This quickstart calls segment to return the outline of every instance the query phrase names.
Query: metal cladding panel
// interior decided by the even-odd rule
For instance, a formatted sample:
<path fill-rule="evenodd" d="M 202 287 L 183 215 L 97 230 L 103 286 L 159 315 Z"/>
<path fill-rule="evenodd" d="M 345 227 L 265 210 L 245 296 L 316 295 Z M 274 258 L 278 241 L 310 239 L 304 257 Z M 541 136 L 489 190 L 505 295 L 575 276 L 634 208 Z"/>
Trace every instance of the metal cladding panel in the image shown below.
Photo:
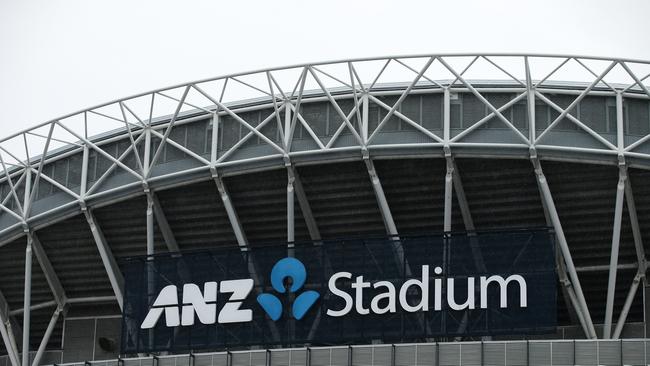
<path fill-rule="evenodd" d="M 578 359 L 577 350 L 575 349 L 574 342 L 569 341 L 565 342 L 559 341 L 561 342 L 552 342 L 551 347 L 551 359 L 553 365 L 570 365 L 579 364 Z"/>
<path fill-rule="evenodd" d="M 523 341 L 519 342 L 515 341 L 513 342 L 509 342 L 505 344 L 505 366 L 526 366 L 528 363 L 528 346 L 527 342 Z"/>
<path fill-rule="evenodd" d="M 483 345 L 483 361 L 485 365 L 496 366 L 506 366 L 506 343 L 492 342 Z"/>
<path fill-rule="evenodd" d="M 462 344 L 460 352 L 461 352 L 461 364 L 464 366 L 482 366 L 482 344 L 477 342 L 475 343 L 466 343 Z"/>
<path fill-rule="evenodd" d="M 115 204 L 97 209 L 93 211 L 100 227 L 113 254 L 117 258 L 123 258 L 142 255 L 146 255 L 146 208 L 147 204 L 145 196 L 138 196 Z M 162 236 L 154 219 L 154 248 L 155 252 L 166 252 L 168 251 L 162 238 Z"/>
<path fill-rule="evenodd" d="M 461 352 L 462 352 L 460 344 L 452 343 L 441 343 L 438 345 L 439 359 L 439 366 L 462 366 L 462 357 Z"/>
<path fill-rule="evenodd" d="M 416 345 L 395 345 L 394 351 L 395 355 L 394 354 L 395 362 L 395 366 L 411 366 L 417 364 Z"/>
<path fill-rule="evenodd" d="M 224 352 L 222 353 L 216 353 L 206 354 L 198 353 L 193 355 L 193 366 L 228 366 L 228 354 Z"/>
<path fill-rule="evenodd" d="M 599 358 L 598 343 L 594 342 L 575 341 L 575 363 L 581 365 L 599 365 L 598 358 Z"/>
<path fill-rule="evenodd" d="M 622 363 L 625 365 L 639 365 L 646 364 L 645 344 L 645 340 L 622 340 L 621 350 L 622 354 Z"/>
<path fill-rule="evenodd" d="M 376 160 L 374 163 L 399 233 L 404 234 L 418 234 L 443 231 L 444 209 L 444 182 L 446 171 L 446 162 L 442 159 L 389 159 L 385 160 Z M 452 211 L 452 230 L 464 230 L 463 222 L 455 195 Z"/>
<path fill-rule="evenodd" d="M 367 346 L 363 347 L 352 347 L 352 366 L 374 366 L 373 357 L 373 350 L 372 346 Z"/>
<path fill-rule="evenodd" d="M 216 247 L 236 245 L 236 239 L 214 180 L 209 180 L 188 185 L 157 191 L 158 198 L 174 236 L 181 250 L 197 250 Z"/>
<path fill-rule="evenodd" d="M 465 192 L 474 224 L 477 230 L 482 230 L 521 227 L 539 227 L 546 226 L 544 214 L 532 164 L 528 160 L 472 159 L 460 159 L 456 159 L 456 164 Z"/>
<path fill-rule="evenodd" d="M 602 340 L 598 342 L 598 364 L 602 365 L 621 366 L 622 356 L 621 341 L 617 340 Z"/>
<path fill-rule="evenodd" d="M 38 237 L 68 297 L 73 298 L 93 296 L 110 296 L 114 295 L 95 242 L 89 227 L 83 215 L 78 215 L 71 218 L 38 231 Z"/>
<path fill-rule="evenodd" d="M 384 235 L 386 232 L 366 167 L 362 161 L 308 166 L 299 167 L 298 170 L 309 202 L 323 238 L 336 238 L 363 235 Z"/>
<path fill-rule="evenodd" d="M 251 245 L 274 241 L 287 241 L 287 235 L 287 184 L 288 180 L 286 169 L 275 169 L 267 171 L 224 178 L 224 182 L 228 189 L 233 203 L 249 242 Z M 295 240 L 305 240 L 309 238 L 306 226 L 300 210 L 298 200 L 294 199 L 295 227 Z"/>
<path fill-rule="evenodd" d="M 529 364 L 532 366 L 547 366 L 552 364 L 552 359 L 551 342 L 531 342 L 529 345 Z"/>

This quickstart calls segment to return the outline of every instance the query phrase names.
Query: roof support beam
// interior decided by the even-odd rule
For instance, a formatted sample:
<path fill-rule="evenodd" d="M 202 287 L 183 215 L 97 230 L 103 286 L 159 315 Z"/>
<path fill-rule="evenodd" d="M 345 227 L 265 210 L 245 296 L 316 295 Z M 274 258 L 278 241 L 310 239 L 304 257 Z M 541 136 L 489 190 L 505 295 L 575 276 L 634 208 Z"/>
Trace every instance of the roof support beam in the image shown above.
<path fill-rule="evenodd" d="M 541 194 L 549 213 L 550 219 L 556 234 L 570 280 L 574 289 L 579 308 L 586 323 L 588 332 L 586 337 L 594 339 L 597 338 L 595 330 L 577 274 L 571 255 L 569 247 L 565 237 L 560 219 L 556 209 L 550 189 L 535 150 L 531 148 L 531 161 L 533 165 Z"/>
<path fill-rule="evenodd" d="M 627 177 L 627 173 L 625 164 L 622 160 L 619 166 L 619 178 L 616 193 L 614 220 L 610 261 L 607 296 L 606 301 L 605 318 L 603 332 L 603 338 L 607 339 L 611 337 L 611 332 L 613 313 L 615 291 L 620 242 L 620 237 L 623 209 L 625 185 L 625 181 Z"/>
<path fill-rule="evenodd" d="M 367 150 L 364 150 L 364 154 L 363 158 L 366 166 L 375 195 L 384 224 L 387 234 L 392 237 L 398 237 L 398 232 L 381 184 L 373 162 L 370 158 Z"/>
<path fill-rule="evenodd" d="M 145 188 L 145 192 L 147 201 L 146 216 L 146 255 L 153 255 L 155 251 L 154 234 L 154 208 L 153 210 L 154 203 L 151 191 L 147 188 Z"/>
<path fill-rule="evenodd" d="M 150 192 L 151 197 L 153 204 L 154 216 L 162 235 L 167 247 L 170 252 L 179 252 L 180 250 L 174 234 L 170 226 L 163 209 L 157 196 L 154 192 Z"/>
<path fill-rule="evenodd" d="M 0 291 L 0 334 L 2 335 L 3 343 L 13 366 L 20 366 L 20 362 L 18 349 L 16 343 L 15 336 L 12 330 L 10 309 L 6 300 L 2 293 Z"/>
<path fill-rule="evenodd" d="M 618 339 L 622 333 L 628 314 L 637 292 L 640 283 L 645 280 L 645 274 L 647 267 L 645 254 L 638 219 L 633 192 L 629 176 L 625 181 L 625 197 L 633 235 L 637 258 L 637 273 L 634 278 L 631 285 L 612 336 L 613 339 Z"/>
<path fill-rule="evenodd" d="M 39 366 L 42 357 L 44 353 L 52 333 L 57 322 L 60 314 L 63 310 L 61 307 L 57 307 L 55 310 L 47 327 L 44 335 L 38 348 L 32 363 L 32 366 Z"/>
<path fill-rule="evenodd" d="M 322 238 L 316 221 L 313 215 L 310 204 L 308 200 L 300 177 L 296 168 L 292 165 L 287 167 L 289 175 L 293 176 L 293 184 L 294 192 L 298 201 L 302 214 L 305 220 L 310 237 L 312 241 L 320 241 Z"/>
<path fill-rule="evenodd" d="M 58 276 L 55 271 L 36 233 L 30 231 L 27 235 L 32 237 L 32 248 L 35 255 L 45 276 L 49 286 L 55 298 L 58 307 L 63 308 L 67 302 L 67 296 Z"/>
<path fill-rule="evenodd" d="M 82 209 L 88 223 L 101 258 L 106 271 L 120 309 L 124 309 L 123 308 L 124 280 L 116 261 L 98 224 L 96 218 L 90 209 L 83 207 Z"/>
<path fill-rule="evenodd" d="M 231 200 L 227 189 L 221 177 L 216 174 L 216 169 L 213 172 L 213 180 L 215 181 L 220 197 L 222 201 L 228 217 L 230 223 L 234 233 L 238 244 L 240 248 L 247 250 L 248 246 L 248 242 L 240 221 L 233 204 Z"/>
<path fill-rule="evenodd" d="M 30 307 L 31 303 L 32 267 L 32 237 L 28 235 L 27 240 L 25 255 L 24 287 L 24 298 L 23 307 L 25 310 L 23 314 L 23 334 L 21 354 L 22 354 L 22 360 L 21 365 L 25 366 L 29 365 L 29 343 L 31 319 L 31 311 Z"/>

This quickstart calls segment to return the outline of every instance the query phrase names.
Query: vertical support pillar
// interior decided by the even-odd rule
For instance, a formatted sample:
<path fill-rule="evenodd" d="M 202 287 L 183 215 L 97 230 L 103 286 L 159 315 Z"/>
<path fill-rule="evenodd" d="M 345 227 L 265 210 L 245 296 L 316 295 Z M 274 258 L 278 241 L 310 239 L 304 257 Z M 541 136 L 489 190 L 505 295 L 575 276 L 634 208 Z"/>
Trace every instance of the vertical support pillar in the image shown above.
<path fill-rule="evenodd" d="M 362 122 L 361 136 L 364 147 L 367 143 L 368 139 L 368 128 L 369 128 L 368 124 L 369 102 L 368 92 L 365 92 L 362 97 L 361 102 L 362 100 L 362 116 L 361 114 Z"/>
<path fill-rule="evenodd" d="M 148 256 L 153 255 L 155 251 L 154 244 L 154 200 L 152 196 L 154 194 L 149 189 L 145 189 L 146 197 L 147 201 L 146 218 L 146 252 Z"/>
<path fill-rule="evenodd" d="M 535 150 L 531 148 L 531 160 L 533 164 L 541 193 L 547 207 L 552 224 L 555 231 L 567 270 L 570 279 L 573 286 L 578 303 L 586 324 L 589 331 L 587 337 L 593 339 L 597 338 L 595 330 L 577 274 L 571 255 L 569 247 L 564 234 L 560 219 L 555 206 L 552 195 Z"/>
<path fill-rule="evenodd" d="M 535 103 L 535 87 L 533 86 L 528 58 L 526 55 L 524 58 L 525 63 L 526 81 L 527 95 L 528 117 L 529 140 L 532 144 L 536 138 Z"/>
<path fill-rule="evenodd" d="M 450 139 L 450 104 L 451 106 L 450 98 L 450 94 L 449 87 L 444 88 L 443 101 L 443 138 L 446 145 Z"/>
<path fill-rule="evenodd" d="M 14 334 L 12 330 L 10 310 L 5 298 L 0 291 L 0 333 L 2 337 L 5 348 L 13 366 L 20 366 L 20 362 L 21 362 Z"/>
<path fill-rule="evenodd" d="M 611 249 L 607 296 L 606 301 L 605 320 L 603 332 L 603 338 L 607 339 L 611 337 L 611 333 L 615 292 L 620 240 L 625 186 L 625 182 L 627 175 L 624 161 L 619 162 L 619 178 L 617 186 L 615 206 L 615 213 L 612 238 L 612 245 Z"/>
<path fill-rule="evenodd" d="M 291 247 L 295 240 L 295 208 L 294 199 L 295 195 L 294 188 L 295 177 L 291 168 L 290 162 L 286 161 L 285 165 L 287 168 L 287 179 L 288 177 L 287 186 L 287 241 Z"/>
<path fill-rule="evenodd" d="M 28 234 L 27 238 L 27 242 L 25 254 L 25 276 L 24 281 L 23 324 L 22 356 L 22 361 L 21 365 L 25 366 L 29 365 L 29 340 L 30 336 L 31 296 L 32 270 L 32 238 Z"/>
<path fill-rule="evenodd" d="M 444 232 L 447 233 L 451 232 L 452 208 L 453 186 L 453 177 L 454 167 L 449 146 L 445 146 L 446 170 L 445 180 L 444 203 L 444 215 L 443 224 Z"/>

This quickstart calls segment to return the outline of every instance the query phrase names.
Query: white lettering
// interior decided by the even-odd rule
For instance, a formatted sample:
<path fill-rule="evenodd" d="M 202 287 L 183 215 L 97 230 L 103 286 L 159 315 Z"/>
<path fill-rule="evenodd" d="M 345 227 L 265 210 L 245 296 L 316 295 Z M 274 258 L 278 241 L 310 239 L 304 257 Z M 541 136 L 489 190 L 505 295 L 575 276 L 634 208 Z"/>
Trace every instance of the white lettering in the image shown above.
<path fill-rule="evenodd" d="M 406 281 L 402 286 L 399 293 L 399 301 L 402 308 L 408 312 L 425 311 L 429 310 L 428 300 L 429 298 L 429 265 L 422 265 L 422 280 L 412 279 Z M 420 288 L 420 297 L 421 295 L 420 302 L 414 305 L 410 305 L 407 300 L 407 294 L 411 286 Z"/>
<path fill-rule="evenodd" d="M 527 286 L 523 277 L 519 275 L 512 275 L 504 280 L 502 276 L 494 275 L 487 278 L 481 275 L 480 280 L 481 308 L 487 308 L 487 293 L 488 285 L 492 282 L 497 282 L 500 287 L 500 308 L 507 308 L 507 290 L 508 284 L 512 281 L 516 281 L 519 285 L 520 303 L 520 307 L 527 307 Z"/>
<path fill-rule="evenodd" d="M 252 309 L 239 309 L 253 288 L 255 282 L 251 279 L 241 279 L 237 280 L 222 281 L 220 291 L 222 293 L 232 293 L 232 294 L 220 312 L 218 319 L 219 323 L 226 323 L 247 322 L 252 320 Z"/>
<path fill-rule="evenodd" d="M 374 297 L 371 302 L 371 309 L 373 313 L 379 314 L 383 314 L 388 312 L 395 313 L 396 311 L 396 304 L 395 297 L 396 291 L 395 287 L 391 282 L 385 281 L 380 281 L 373 284 L 373 288 L 385 287 L 387 290 L 387 292 L 378 294 Z M 384 299 L 388 300 L 388 304 L 383 308 L 379 306 L 379 301 Z"/>
<path fill-rule="evenodd" d="M 327 309 L 327 316 L 338 317 L 343 316 L 349 313 L 353 306 L 353 299 L 350 295 L 336 287 L 336 281 L 341 278 L 351 279 L 352 275 L 348 272 L 339 272 L 330 277 L 328 283 L 328 287 L 331 293 L 335 296 L 341 297 L 345 301 L 345 305 L 341 310 L 337 310 Z"/>

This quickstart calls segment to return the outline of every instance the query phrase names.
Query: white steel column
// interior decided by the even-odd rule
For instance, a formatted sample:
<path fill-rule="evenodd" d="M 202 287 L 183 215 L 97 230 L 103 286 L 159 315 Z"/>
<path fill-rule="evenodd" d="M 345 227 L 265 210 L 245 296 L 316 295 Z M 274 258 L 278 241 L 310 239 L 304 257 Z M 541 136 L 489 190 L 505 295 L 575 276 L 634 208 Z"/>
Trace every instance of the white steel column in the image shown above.
<path fill-rule="evenodd" d="M 620 236 L 622 219 L 624 196 L 625 186 L 625 182 L 627 175 L 626 168 L 623 161 L 619 166 L 619 177 L 616 194 L 614 221 L 612 239 L 612 244 L 610 258 L 610 263 L 606 304 L 604 328 L 603 331 L 603 338 L 610 338 L 612 323 L 615 292 L 618 260 L 620 243 Z"/>
<path fill-rule="evenodd" d="M 221 177 L 217 175 L 215 170 L 213 173 L 213 180 L 215 181 L 220 197 L 222 201 L 237 241 L 240 248 L 248 249 L 248 242 L 235 209 L 233 205 L 226 187 Z"/>
<path fill-rule="evenodd" d="M 398 232 L 394 221 L 380 181 L 373 162 L 370 158 L 367 150 L 364 150 L 364 160 L 371 182 L 383 221 L 388 235 L 392 237 L 398 237 Z"/>
<path fill-rule="evenodd" d="M 152 192 L 147 188 L 145 191 L 147 203 L 146 216 L 146 255 L 153 255 L 155 251 L 154 234 L 154 211 L 153 207 L 154 205 L 154 201 L 152 196 Z"/>
<path fill-rule="evenodd" d="M 2 335 L 3 343 L 12 363 L 12 366 L 20 366 L 20 359 L 18 349 L 16 343 L 15 336 L 12 330 L 10 309 L 9 308 L 5 298 L 0 291 L 0 334 Z"/>
<path fill-rule="evenodd" d="M 447 233 L 451 232 L 452 209 L 453 187 L 453 177 L 454 165 L 452 160 L 451 153 L 448 146 L 445 146 L 446 170 L 445 180 L 444 201 L 444 215 L 443 224 L 444 232 Z"/>
<path fill-rule="evenodd" d="M 57 275 L 36 233 L 34 232 L 30 232 L 26 235 L 31 236 L 33 252 L 37 259 L 53 294 L 58 307 L 63 308 L 67 302 L 67 296 L 58 276 Z"/>
<path fill-rule="evenodd" d="M 292 171 L 290 167 L 290 163 L 285 163 L 287 170 L 287 231 L 287 242 L 291 245 L 293 245 L 295 238 L 295 217 L 294 190 L 294 186 L 295 178 Z"/>
<path fill-rule="evenodd" d="M 645 281 L 647 264 L 638 219 L 632 188 L 629 175 L 625 181 L 625 197 L 633 235 L 637 259 L 637 272 L 631 285 L 612 336 L 613 339 L 618 339 L 622 332 L 633 301 L 640 284 Z"/>
<path fill-rule="evenodd" d="M 120 309 L 124 309 L 123 308 L 124 280 L 116 261 L 97 222 L 95 217 L 91 211 L 85 207 L 81 209 L 83 211 L 90 228 L 104 266 L 108 276 Z"/>
<path fill-rule="evenodd" d="M 23 336 L 21 353 L 22 351 L 22 360 L 21 365 L 25 366 L 29 365 L 29 340 L 30 336 L 31 296 L 32 270 L 32 238 L 28 234 L 25 255 L 24 299 L 23 306 L 24 311 L 23 314 Z"/>
<path fill-rule="evenodd" d="M 549 186 L 541 166 L 534 149 L 531 149 L 531 161 L 534 167 L 540 190 L 541 190 L 543 199 L 549 212 L 549 215 L 555 231 L 567 270 L 570 279 L 574 288 L 578 303 L 582 312 L 589 331 L 588 338 L 596 339 L 597 337 L 589 311 L 577 274 L 571 255 L 569 247 L 565 237 L 559 216 L 557 212 Z"/>
<path fill-rule="evenodd" d="M 33 361 L 31 366 L 38 366 L 44 353 L 52 333 L 57 322 L 60 314 L 64 309 L 57 307 L 54 312 L 47 327 Z"/>
<path fill-rule="evenodd" d="M 180 250 L 176 239 L 167 219 L 163 209 L 157 196 L 155 192 L 150 192 L 153 203 L 154 216 L 162 235 L 167 247 L 170 252 L 179 252 Z"/>

